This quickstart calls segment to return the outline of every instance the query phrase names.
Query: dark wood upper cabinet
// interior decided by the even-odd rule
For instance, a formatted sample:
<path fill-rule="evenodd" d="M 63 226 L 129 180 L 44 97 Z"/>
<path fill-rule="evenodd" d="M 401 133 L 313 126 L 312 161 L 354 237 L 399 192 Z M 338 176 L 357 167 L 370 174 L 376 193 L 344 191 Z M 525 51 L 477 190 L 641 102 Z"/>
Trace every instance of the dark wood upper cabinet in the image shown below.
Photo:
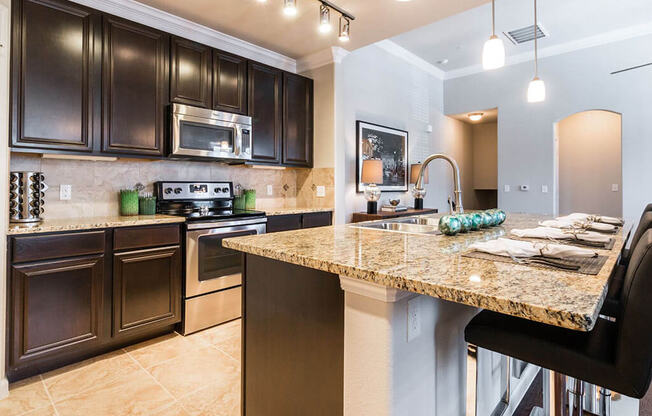
<path fill-rule="evenodd" d="M 249 61 L 248 82 L 248 112 L 252 119 L 252 161 L 278 164 L 281 160 L 282 110 L 282 71 L 277 69 Z"/>
<path fill-rule="evenodd" d="M 177 37 L 172 37 L 171 42 L 171 63 L 170 98 L 171 102 L 207 108 L 211 108 L 212 84 L 212 48 L 201 44 Z"/>
<path fill-rule="evenodd" d="M 247 114 L 247 59 L 215 50 L 213 52 L 213 109 L 221 111 L 243 114 Z"/>
<path fill-rule="evenodd" d="M 91 152 L 94 140 L 100 135 L 101 59 L 101 14 L 80 5 L 60 0 L 14 0 L 12 4 L 13 11 L 12 80 L 11 141 L 12 147 L 69 150 Z"/>
<path fill-rule="evenodd" d="M 114 313 L 113 337 L 121 337 L 140 330 L 171 325 L 180 321 L 181 299 L 181 256 L 179 246 L 166 247 L 125 252 L 114 255 L 113 283 Z"/>
<path fill-rule="evenodd" d="M 11 317 L 9 334 L 10 338 L 10 366 L 14 367 L 41 359 L 43 356 L 64 354 L 96 345 L 101 341 L 102 290 L 104 277 L 103 254 L 88 257 L 55 260 L 11 266 L 11 290 L 10 303 Z"/>
<path fill-rule="evenodd" d="M 160 156 L 164 155 L 165 113 L 169 98 L 169 38 L 167 34 L 151 28 L 111 16 L 104 16 L 103 104 L 104 108 L 102 150 L 105 152 Z"/>
<path fill-rule="evenodd" d="M 313 163 L 313 80 L 294 74 L 284 73 L 283 80 L 283 164 L 302 167 L 312 167 Z"/>

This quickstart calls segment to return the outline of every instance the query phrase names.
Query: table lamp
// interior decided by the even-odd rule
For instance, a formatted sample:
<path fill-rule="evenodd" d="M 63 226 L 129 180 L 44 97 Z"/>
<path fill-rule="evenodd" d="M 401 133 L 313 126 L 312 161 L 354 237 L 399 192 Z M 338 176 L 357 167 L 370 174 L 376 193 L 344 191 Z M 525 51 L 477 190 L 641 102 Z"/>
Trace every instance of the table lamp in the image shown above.
<path fill-rule="evenodd" d="M 367 214 L 377 214 L 377 202 L 381 195 L 381 191 L 377 184 L 383 184 L 383 175 L 382 160 L 374 159 L 363 160 L 362 164 L 361 183 L 366 184 L 364 194 L 367 201 Z"/>
<path fill-rule="evenodd" d="M 412 192 L 414 199 L 414 209 L 423 209 L 423 199 L 426 193 L 425 190 L 421 191 L 417 191 L 416 188 L 413 188 Z M 416 184 L 418 177 L 422 165 L 421 163 L 411 164 L 410 173 L 410 184 Z M 429 179 L 428 170 L 425 170 L 424 173 L 423 183 L 428 184 Z"/>

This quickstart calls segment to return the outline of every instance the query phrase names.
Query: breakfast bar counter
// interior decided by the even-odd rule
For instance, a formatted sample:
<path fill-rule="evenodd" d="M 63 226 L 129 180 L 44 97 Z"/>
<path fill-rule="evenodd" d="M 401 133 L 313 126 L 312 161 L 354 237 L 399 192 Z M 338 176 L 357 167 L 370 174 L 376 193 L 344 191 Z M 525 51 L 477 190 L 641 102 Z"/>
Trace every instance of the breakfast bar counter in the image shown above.
<path fill-rule="evenodd" d="M 592 275 L 539 266 L 466 257 L 471 244 L 509 236 L 513 228 L 531 228 L 550 217 L 508 213 L 506 222 L 500 226 L 450 237 L 435 233 L 421 234 L 361 227 L 359 223 L 225 239 L 225 246 L 245 253 L 243 324 L 243 414 L 255 414 L 380 415 L 462 415 L 466 413 L 466 347 L 463 329 L 480 308 L 578 331 L 590 331 L 594 325 L 607 292 L 610 274 L 617 263 L 625 238 L 624 227 L 613 235 L 614 244 L 611 250 L 590 249 L 607 258 L 599 273 Z M 493 409 L 500 398 L 500 374 L 488 367 L 480 370 L 479 379 L 484 381 L 478 393 L 479 408 Z M 539 369 L 529 364 L 519 379 L 512 379 L 511 412 L 517 406 Z M 423 215 L 436 221 L 440 214 Z M 484 350 L 478 353 L 491 357 L 493 353 Z M 288 394 L 296 398 L 289 402 L 284 399 Z"/>

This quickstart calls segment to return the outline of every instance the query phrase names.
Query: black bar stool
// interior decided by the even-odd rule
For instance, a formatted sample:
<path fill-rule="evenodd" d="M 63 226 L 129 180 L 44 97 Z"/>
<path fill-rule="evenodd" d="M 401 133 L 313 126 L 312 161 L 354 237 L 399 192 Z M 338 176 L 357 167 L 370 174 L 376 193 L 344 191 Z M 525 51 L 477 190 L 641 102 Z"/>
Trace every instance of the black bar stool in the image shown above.
<path fill-rule="evenodd" d="M 652 204 L 648 204 L 645 210 L 642 214 L 635 232 L 634 232 L 629 249 L 625 248 L 624 247 L 621 255 L 621 259 L 620 264 L 626 265 L 629 260 L 631 256 L 632 251 L 637 243 L 640 239 L 643 234 L 647 229 L 652 228 Z"/>
<path fill-rule="evenodd" d="M 610 414 L 610 404 L 607 389 L 639 399 L 646 395 L 652 375 L 652 304 L 649 299 L 652 289 L 652 230 L 647 230 L 634 249 L 625 275 L 620 301 L 619 318 L 616 322 L 599 318 L 591 332 L 575 331 L 488 311 L 482 311 L 472 319 L 465 329 L 465 337 L 471 351 L 480 347 L 548 369 L 551 374 L 558 373 L 572 377 L 571 390 L 574 400 L 570 401 L 570 411 L 582 413 L 583 396 L 582 381 L 602 387 L 605 394 L 600 409 L 601 416 Z M 476 392 L 477 374 L 471 373 L 467 381 L 467 391 Z M 467 404 L 467 416 L 476 415 L 475 395 L 470 395 L 474 403 Z M 471 366 L 475 364 L 471 353 Z"/>

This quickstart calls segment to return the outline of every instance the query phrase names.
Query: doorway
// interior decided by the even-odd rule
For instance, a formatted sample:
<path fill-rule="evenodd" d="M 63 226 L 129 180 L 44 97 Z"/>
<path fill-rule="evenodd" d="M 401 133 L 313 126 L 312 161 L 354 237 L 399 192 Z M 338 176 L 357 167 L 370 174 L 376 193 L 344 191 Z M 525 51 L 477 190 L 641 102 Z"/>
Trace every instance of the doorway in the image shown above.
<path fill-rule="evenodd" d="M 555 127 L 555 142 L 557 165 L 557 214 L 562 215 L 579 212 L 621 217 L 623 212 L 622 189 L 622 161 L 621 157 L 622 127 L 622 115 L 616 112 L 601 110 L 591 110 L 576 113 L 559 121 Z"/>

